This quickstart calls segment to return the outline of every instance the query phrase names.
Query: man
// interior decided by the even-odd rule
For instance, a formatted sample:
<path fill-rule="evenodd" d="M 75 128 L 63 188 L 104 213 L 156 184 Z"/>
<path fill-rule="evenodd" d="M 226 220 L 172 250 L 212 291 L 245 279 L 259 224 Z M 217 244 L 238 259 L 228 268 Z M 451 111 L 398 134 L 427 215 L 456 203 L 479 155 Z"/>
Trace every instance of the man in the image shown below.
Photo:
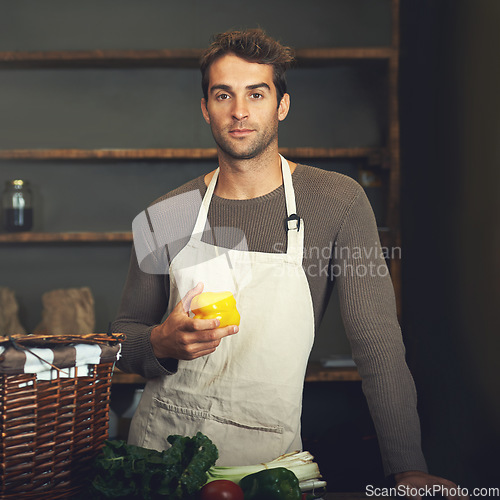
<path fill-rule="evenodd" d="M 259 30 L 219 34 L 202 59 L 202 112 L 217 145 L 219 169 L 182 186 L 149 206 L 143 236 L 146 241 L 151 226 L 156 240 L 167 242 L 145 259 L 139 248 L 153 246 L 141 243 L 141 231 L 134 230 L 135 248 L 119 314 L 112 329 L 128 334 L 119 368 L 143 374 L 149 380 L 131 427 L 129 442 L 151 448 L 164 449 L 168 434 L 191 435 L 200 430 L 210 437 L 220 449 L 220 464 L 241 465 L 266 461 L 301 447 L 300 432 L 301 397 L 307 361 L 313 341 L 314 330 L 320 322 L 335 281 L 338 287 L 344 321 L 379 439 L 385 472 L 400 483 L 420 487 L 439 483 L 449 487 L 454 484 L 428 474 L 422 453 L 414 384 L 405 361 L 403 344 L 396 314 L 393 289 L 380 246 L 374 217 L 362 188 L 355 181 L 343 175 L 289 162 L 278 154 L 278 124 L 286 118 L 291 102 L 286 90 L 285 70 L 293 60 L 291 50 L 277 43 Z M 242 323 L 219 328 L 218 320 L 193 318 L 189 311 L 192 298 L 204 291 L 231 291 L 235 296 Z M 184 203 L 192 193 L 199 195 L 200 202 Z M 160 238 L 161 234 L 180 234 L 181 238 Z"/>

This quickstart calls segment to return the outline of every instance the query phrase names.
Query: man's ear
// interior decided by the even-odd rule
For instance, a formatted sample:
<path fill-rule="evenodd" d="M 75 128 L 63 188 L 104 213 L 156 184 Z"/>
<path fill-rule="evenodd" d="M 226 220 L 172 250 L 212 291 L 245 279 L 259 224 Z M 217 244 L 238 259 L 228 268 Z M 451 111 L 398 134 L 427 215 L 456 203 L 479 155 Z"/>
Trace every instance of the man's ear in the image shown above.
<path fill-rule="evenodd" d="M 202 98 L 201 101 L 201 110 L 204 118 L 208 125 L 209 123 L 210 125 L 210 119 L 207 108 L 207 102 L 205 98 Z"/>
<path fill-rule="evenodd" d="M 285 93 L 282 98 L 279 104 L 278 109 L 278 117 L 280 121 L 283 121 L 286 117 L 288 113 L 290 106 L 290 97 L 288 93 Z"/>

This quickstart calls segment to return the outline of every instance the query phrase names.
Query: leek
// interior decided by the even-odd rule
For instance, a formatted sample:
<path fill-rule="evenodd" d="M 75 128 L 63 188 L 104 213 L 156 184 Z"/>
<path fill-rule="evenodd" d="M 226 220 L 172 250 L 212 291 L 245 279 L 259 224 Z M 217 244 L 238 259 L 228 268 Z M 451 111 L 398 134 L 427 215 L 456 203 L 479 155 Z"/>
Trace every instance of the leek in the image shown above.
<path fill-rule="evenodd" d="M 208 478 L 207 483 L 216 480 L 225 479 L 239 484 L 242 478 L 248 475 L 267 469 L 282 467 L 289 469 L 295 474 L 300 482 L 313 479 L 317 479 L 321 477 L 318 465 L 314 461 L 314 457 L 307 451 L 297 451 L 282 455 L 271 461 L 254 465 L 242 466 L 212 466 L 207 472 Z"/>

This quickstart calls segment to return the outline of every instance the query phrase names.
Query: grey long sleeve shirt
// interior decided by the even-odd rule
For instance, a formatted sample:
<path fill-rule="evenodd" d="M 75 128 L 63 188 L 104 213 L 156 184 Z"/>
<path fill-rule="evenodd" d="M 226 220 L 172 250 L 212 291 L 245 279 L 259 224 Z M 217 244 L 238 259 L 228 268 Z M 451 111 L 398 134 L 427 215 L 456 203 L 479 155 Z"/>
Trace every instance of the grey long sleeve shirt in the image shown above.
<path fill-rule="evenodd" d="M 315 322 L 318 327 L 327 306 L 333 286 L 337 285 L 343 322 L 362 381 L 362 385 L 376 429 L 386 474 L 415 470 L 427 471 L 420 443 L 420 425 L 416 407 L 417 401 L 414 383 L 405 360 L 405 350 L 397 318 L 394 291 L 384 258 L 372 209 L 362 187 L 352 179 L 344 175 L 298 164 L 292 176 L 298 215 L 304 220 L 305 228 L 303 265 L 310 288 L 314 308 Z M 163 320 L 169 300 L 169 274 L 152 274 L 142 271 L 137 262 L 136 253 L 132 252 L 129 272 L 118 315 L 113 325 L 113 331 L 127 334 L 127 338 L 122 347 L 123 356 L 118 365 L 122 370 L 141 374 L 147 378 L 176 375 L 176 360 L 158 360 L 154 355 L 150 341 L 150 331 Z M 244 233 L 249 251 L 272 252 L 286 252 L 286 210 L 283 185 L 270 193 L 251 200 L 229 200 L 213 196 L 208 216 L 210 227 L 233 227 Z M 152 205 L 189 192 L 198 192 L 201 199 L 207 190 L 202 176 L 163 196 Z M 198 206 L 185 212 L 185 236 L 191 233 Z M 182 239 L 174 247 L 182 249 Z M 165 221 L 170 214 L 164 213 Z"/>

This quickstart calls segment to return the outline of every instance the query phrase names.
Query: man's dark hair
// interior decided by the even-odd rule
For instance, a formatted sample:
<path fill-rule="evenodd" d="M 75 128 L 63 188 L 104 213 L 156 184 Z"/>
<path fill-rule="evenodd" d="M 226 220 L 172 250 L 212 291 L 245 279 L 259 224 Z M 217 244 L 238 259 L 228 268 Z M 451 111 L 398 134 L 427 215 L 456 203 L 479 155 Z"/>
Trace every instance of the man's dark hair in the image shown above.
<path fill-rule="evenodd" d="M 233 54 L 250 62 L 272 65 L 274 74 L 273 81 L 277 91 L 278 106 L 287 90 L 287 85 L 285 73 L 294 60 L 293 51 L 290 47 L 284 46 L 269 36 L 261 29 L 248 29 L 241 31 L 229 31 L 215 35 L 213 42 L 206 50 L 202 56 L 200 63 L 200 67 L 202 75 L 202 88 L 204 97 L 208 100 L 209 71 L 210 65 L 217 59 L 228 54 Z"/>

